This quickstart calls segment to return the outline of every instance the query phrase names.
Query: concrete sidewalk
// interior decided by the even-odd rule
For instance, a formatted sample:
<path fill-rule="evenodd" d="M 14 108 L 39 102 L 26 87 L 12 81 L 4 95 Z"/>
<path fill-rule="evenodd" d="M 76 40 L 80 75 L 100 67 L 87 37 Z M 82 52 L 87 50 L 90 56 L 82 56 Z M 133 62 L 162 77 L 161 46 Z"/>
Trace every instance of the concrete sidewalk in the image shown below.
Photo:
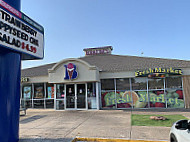
<path fill-rule="evenodd" d="M 169 132 L 170 128 L 166 127 L 155 127 L 135 126 L 131 126 L 131 111 L 121 110 L 110 110 L 88 111 L 61 111 L 49 110 L 29 109 L 26 116 L 20 116 L 20 142 L 53 142 L 51 141 L 58 142 L 70 142 L 73 138 L 78 137 L 104 138 L 132 139 L 137 140 L 137 139 L 148 140 L 169 140 Z M 187 117 L 190 116 L 189 112 L 156 112 L 160 114 L 182 114 Z M 155 114 L 155 112 L 147 112 L 146 110 L 144 111 L 133 111 L 132 113 L 137 114 Z"/>

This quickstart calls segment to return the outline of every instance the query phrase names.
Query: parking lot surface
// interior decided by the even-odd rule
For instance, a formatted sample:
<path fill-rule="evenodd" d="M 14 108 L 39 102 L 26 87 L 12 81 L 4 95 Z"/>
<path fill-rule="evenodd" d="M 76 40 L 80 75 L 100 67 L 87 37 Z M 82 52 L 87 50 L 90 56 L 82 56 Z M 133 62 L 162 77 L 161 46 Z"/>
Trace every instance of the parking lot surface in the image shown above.
<path fill-rule="evenodd" d="M 163 140 L 169 141 L 169 135 L 170 127 L 158 127 L 136 126 L 131 126 L 131 113 L 138 114 L 181 114 L 189 118 L 190 118 L 189 111 L 179 111 L 181 112 L 175 111 L 151 111 L 143 110 L 139 111 L 121 110 L 107 110 L 85 111 L 87 110 L 82 111 L 76 110 L 78 111 L 57 111 L 50 109 L 51 110 L 33 109 L 27 110 L 27 115 L 20 117 L 20 142 L 68 142 L 72 141 L 75 137 L 98 138 L 126 139 L 141 140 Z"/>

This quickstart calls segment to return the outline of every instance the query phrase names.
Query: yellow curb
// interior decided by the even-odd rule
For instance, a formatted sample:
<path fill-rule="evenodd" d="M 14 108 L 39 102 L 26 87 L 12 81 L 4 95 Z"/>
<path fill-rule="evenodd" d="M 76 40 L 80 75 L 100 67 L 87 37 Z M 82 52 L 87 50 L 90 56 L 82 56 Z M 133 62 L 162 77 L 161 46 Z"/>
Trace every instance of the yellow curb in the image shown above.
<path fill-rule="evenodd" d="M 86 141 L 90 142 L 88 141 L 95 142 L 168 142 L 166 141 L 153 141 L 147 140 L 149 141 L 145 140 L 131 140 L 117 139 L 110 139 L 96 138 L 75 138 L 72 142 L 82 141 Z"/>

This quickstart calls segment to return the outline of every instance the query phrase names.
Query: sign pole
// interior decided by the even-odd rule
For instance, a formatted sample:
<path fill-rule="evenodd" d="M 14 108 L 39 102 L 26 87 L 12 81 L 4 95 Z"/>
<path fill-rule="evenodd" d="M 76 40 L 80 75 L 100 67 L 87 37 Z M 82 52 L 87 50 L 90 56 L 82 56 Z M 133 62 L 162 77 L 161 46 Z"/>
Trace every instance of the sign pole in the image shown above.
<path fill-rule="evenodd" d="M 0 142 L 18 142 L 19 138 L 19 119 L 20 97 L 20 92 L 21 70 L 21 60 L 43 59 L 44 55 L 44 28 L 39 24 L 26 15 L 20 11 L 21 0 L 0 0 L 0 60 Z"/>
<path fill-rule="evenodd" d="M 2 46 L 0 46 L 0 141 L 3 142 L 18 142 L 19 140 L 19 118 L 20 98 L 20 88 L 21 58 L 21 54 L 15 51 L 10 50 L 5 48 Z M 18 10 L 20 10 L 20 0 L 3 0 L 7 3 L 13 7 Z"/>

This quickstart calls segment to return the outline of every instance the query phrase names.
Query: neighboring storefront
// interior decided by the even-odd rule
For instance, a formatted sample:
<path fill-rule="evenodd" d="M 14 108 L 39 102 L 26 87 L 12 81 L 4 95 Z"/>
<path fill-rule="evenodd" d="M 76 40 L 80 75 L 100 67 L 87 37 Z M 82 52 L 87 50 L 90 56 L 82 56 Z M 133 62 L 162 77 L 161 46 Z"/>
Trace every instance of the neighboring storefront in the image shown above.
<path fill-rule="evenodd" d="M 115 55 L 111 55 L 112 47 L 108 45 L 107 47 L 84 49 L 86 56 L 79 58 L 75 58 L 65 59 L 57 63 L 49 64 L 37 67 L 22 70 L 22 77 L 21 81 L 22 83 L 21 104 L 28 108 L 52 108 L 59 110 L 108 109 L 119 109 L 152 108 L 189 108 L 190 100 L 190 91 L 189 87 L 190 83 L 190 61 L 142 57 Z"/>
<path fill-rule="evenodd" d="M 146 78 L 126 78 L 112 79 L 102 80 L 102 93 L 101 97 L 102 103 L 102 108 L 152 108 L 156 107 L 169 108 L 184 108 L 184 100 L 182 84 L 182 78 L 179 76 L 175 77 L 171 76 L 173 77 L 161 78 L 152 79 Z M 108 86 L 107 84 L 112 84 Z"/>

